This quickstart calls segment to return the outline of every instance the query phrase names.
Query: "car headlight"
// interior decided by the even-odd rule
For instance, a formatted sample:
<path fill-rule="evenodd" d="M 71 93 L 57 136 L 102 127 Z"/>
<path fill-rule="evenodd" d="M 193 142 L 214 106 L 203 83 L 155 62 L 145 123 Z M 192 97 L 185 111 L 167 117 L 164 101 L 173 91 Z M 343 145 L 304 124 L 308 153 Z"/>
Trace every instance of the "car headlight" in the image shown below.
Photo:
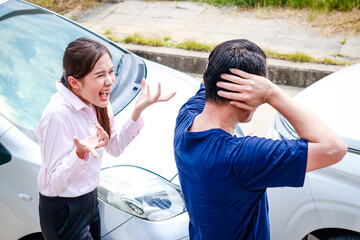
<path fill-rule="evenodd" d="M 183 196 L 181 190 L 178 185 L 176 185 L 157 175 L 144 169 L 132 166 L 115 166 L 107 168 L 101 170 L 100 177 L 100 183 L 98 187 L 98 195 L 100 199 L 117 208 L 123 211 L 143 219 L 154 221 L 161 221 L 178 215 L 186 211 Z"/>
<path fill-rule="evenodd" d="M 277 112 L 274 122 L 273 127 L 268 134 L 268 137 L 275 139 L 297 139 L 299 138 L 296 132 L 292 126 L 283 116 L 278 113 Z"/>

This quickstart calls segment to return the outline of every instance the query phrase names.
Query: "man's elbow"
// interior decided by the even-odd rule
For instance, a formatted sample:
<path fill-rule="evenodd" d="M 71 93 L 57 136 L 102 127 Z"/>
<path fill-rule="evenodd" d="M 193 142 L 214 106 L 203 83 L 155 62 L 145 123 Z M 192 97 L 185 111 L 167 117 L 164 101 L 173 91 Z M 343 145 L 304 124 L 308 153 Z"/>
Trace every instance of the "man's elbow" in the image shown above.
<path fill-rule="evenodd" d="M 332 141 L 327 141 L 325 144 L 324 142 L 312 145 L 311 149 L 309 149 L 308 156 L 308 160 L 307 167 L 306 171 L 308 172 L 327 167 L 335 164 L 341 161 L 347 152 L 348 148 L 346 144 L 341 138 L 336 138 Z"/>
<path fill-rule="evenodd" d="M 347 144 L 341 139 L 340 139 L 333 144 L 330 151 L 329 152 L 329 159 L 331 159 L 332 160 L 330 165 L 335 164 L 341 161 L 344 157 L 347 152 L 348 148 Z"/>

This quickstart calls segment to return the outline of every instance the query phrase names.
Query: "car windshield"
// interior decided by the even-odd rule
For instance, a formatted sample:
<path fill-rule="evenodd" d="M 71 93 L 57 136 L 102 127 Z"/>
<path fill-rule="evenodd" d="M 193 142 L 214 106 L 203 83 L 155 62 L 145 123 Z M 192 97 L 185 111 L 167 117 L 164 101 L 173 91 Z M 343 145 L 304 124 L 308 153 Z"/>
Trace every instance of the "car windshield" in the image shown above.
<path fill-rule="evenodd" d="M 114 113 L 118 113 L 124 107 L 134 98 L 140 88 L 139 85 L 145 74 L 144 65 L 140 59 L 93 33 L 67 20 L 34 7 L 28 4 L 14 1 L 10 1 L 0 6 L 0 31 L 1 35 L 0 42 L 0 103 L 1 115 L 7 119 L 31 138 L 36 140 L 34 132 L 40 119 L 43 110 L 56 90 L 55 83 L 62 76 L 62 59 L 64 51 L 68 43 L 80 37 L 87 37 L 103 43 L 111 52 L 115 70 L 120 70 L 114 85 L 115 92 L 111 92 L 111 100 Z"/>

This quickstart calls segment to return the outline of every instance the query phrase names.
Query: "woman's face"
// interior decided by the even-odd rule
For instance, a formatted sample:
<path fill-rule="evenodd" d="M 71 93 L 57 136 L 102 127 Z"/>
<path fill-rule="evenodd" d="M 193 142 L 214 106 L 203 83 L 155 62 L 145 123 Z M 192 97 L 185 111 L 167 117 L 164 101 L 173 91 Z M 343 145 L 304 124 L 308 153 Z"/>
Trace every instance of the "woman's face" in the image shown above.
<path fill-rule="evenodd" d="M 110 91 L 115 80 L 114 69 L 111 58 L 108 54 L 104 54 L 97 62 L 91 72 L 86 75 L 82 81 L 80 81 L 79 97 L 84 103 L 88 105 L 92 104 L 103 108 L 107 106 L 109 102 Z"/>

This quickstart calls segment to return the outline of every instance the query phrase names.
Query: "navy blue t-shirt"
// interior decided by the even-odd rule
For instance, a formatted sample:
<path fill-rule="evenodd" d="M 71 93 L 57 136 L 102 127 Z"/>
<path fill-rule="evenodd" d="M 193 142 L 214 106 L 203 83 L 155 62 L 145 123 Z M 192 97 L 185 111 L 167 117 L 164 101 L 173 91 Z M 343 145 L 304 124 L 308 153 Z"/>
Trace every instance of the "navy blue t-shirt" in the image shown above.
<path fill-rule="evenodd" d="M 303 185 L 306 169 L 308 144 L 306 139 L 296 140 L 274 140 L 256 137 L 235 137 L 221 129 L 212 129 L 200 132 L 188 132 L 189 128 L 192 124 L 195 116 L 202 112 L 205 104 L 205 93 L 203 83 L 200 89 L 180 110 L 176 123 L 174 142 L 175 157 L 184 198 L 190 220 L 189 227 L 190 240 L 205 239 L 218 240 L 245 239 L 254 239 L 259 240 L 270 239 L 266 188 L 285 186 L 299 187 Z"/>

